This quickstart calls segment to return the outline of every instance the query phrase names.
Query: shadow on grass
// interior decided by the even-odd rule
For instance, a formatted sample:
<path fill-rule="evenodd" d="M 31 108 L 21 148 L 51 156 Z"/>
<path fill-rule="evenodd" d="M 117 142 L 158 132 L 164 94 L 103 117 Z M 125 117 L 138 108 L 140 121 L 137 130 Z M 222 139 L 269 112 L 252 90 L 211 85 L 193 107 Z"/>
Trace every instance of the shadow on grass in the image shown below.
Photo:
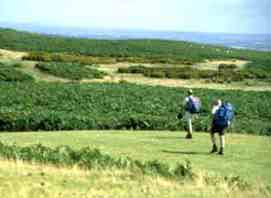
<path fill-rule="evenodd" d="M 185 137 L 177 136 L 173 137 L 169 137 L 165 136 L 166 137 L 157 136 L 153 138 L 158 139 L 187 139 Z"/>
<path fill-rule="evenodd" d="M 209 152 L 201 152 L 187 151 L 176 151 L 162 150 L 162 152 L 171 154 L 175 154 L 190 155 L 209 155 Z"/>

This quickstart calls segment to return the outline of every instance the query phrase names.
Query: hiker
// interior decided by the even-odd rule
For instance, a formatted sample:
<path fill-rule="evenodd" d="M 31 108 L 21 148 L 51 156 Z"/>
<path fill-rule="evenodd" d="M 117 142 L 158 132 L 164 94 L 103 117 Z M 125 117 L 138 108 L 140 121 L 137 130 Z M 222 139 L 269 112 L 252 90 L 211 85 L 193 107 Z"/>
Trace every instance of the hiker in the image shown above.
<path fill-rule="evenodd" d="M 186 138 L 188 139 L 192 139 L 192 131 L 193 133 L 192 122 L 193 116 L 198 113 L 199 113 L 200 108 L 201 104 L 199 98 L 193 96 L 193 91 L 190 89 L 187 94 L 188 94 L 184 101 L 185 111 L 185 113 L 184 118 L 187 123 L 188 128 L 187 129 L 187 133 Z"/>
<path fill-rule="evenodd" d="M 211 149 L 210 153 L 215 153 L 218 152 L 218 153 L 218 154 L 222 155 L 224 154 L 225 140 L 225 129 L 229 127 L 234 116 L 233 106 L 229 103 L 222 103 L 222 101 L 220 100 L 216 100 L 214 104 L 212 109 L 212 113 L 213 117 L 211 131 L 210 130 L 211 141 L 213 145 L 212 150 Z M 215 133 L 218 133 L 220 138 L 220 148 L 219 152 L 218 151 L 218 149 L 216 143 Z"/>

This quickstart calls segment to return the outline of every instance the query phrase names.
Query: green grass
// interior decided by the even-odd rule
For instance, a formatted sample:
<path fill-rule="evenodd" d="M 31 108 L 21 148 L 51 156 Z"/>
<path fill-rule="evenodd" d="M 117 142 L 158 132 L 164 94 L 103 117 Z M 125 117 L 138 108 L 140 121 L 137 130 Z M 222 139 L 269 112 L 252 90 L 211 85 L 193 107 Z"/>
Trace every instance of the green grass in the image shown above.
<path fill-rule="evenodd" d="M 195 133 L 193 141 L 184 139 L 184 133 L 170 132 L 127 132 L 113 131 L 109 132 L 95 131 L 89 132 L 73 132 L 51 133 L 0 133 L 0 141 L 8 144 L 15 143 L 20 146 L 40 143 L 48 146 L 55 147 L 59 145 L 68 145 L 75 149 L 78 149 L 87 146 L 94 148 L 99 148 L 101 151 L 117 157 L 122 156 L 128 156 L 132 158 L 145 161 L 154 160 L 158 160 L 169 164 L 173 166 L 178 162 L 183 163 L 187 160 L 191 160 L 193 168 L 197 171 L 207 171 L 211 173 L 222 175 L 231 175 L 238 176 L 252 183 L 262 182 L 271 185 L 271 141 L 270 137 L 265 137 L 231 134 L 227 134 L 226 139 L 226 143 L 225 156 L 210 155 L 208 152 L 211 146 L 208 134 Z"/>

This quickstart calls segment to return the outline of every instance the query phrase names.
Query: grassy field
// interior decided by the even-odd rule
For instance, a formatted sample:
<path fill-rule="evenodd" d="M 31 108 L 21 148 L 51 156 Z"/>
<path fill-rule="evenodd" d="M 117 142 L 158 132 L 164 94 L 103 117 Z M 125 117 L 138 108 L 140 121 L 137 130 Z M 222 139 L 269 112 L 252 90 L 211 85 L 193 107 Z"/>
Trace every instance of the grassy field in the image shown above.
<path fill-rule="evenodd" d="M 108 132 L 102 131 L 81 132 L 41 133 L 0 133 L 0 141 L 8 144 L 15 143 L 20 146 L 40 143 L 48 146 L 55 147 L 59 145 L 68 145 L 75 149 L 77 149 L 88 146 L 92 148 L 98 148 L 102 151 L 116 157 L 123 156 L 128 156 L 134 159 L 144 160 L 143 161 L 156 159 L 160 161 L 168 163 L 173 166 L 178 162 L 183 163 L 187 160 L 191 161 L 193 168 L 197 171 L 207 171 L 210 173 L 227 176 L 232 175 L 239 176 L 250 182 L 255 183 L 262 182 L 271 185 L 271 141 L 270 137 L 264 137 L 232 134 L 228 134 L 226 138 L 227 143 L 226 145 L 225 156 L 211 155 L 208 153 L 211 147 L 208 134 L 196 133 L 192 141 L 184 139 L 184 133 L 178 132 L 128 132 L 112 131 Z"/>
<path fill-rule="evenodd" d="M 20 198 L 61 197 L 85 198 L 89 197 L 100 198 L 148 198 L 177 198 L 181 197 L 192 198 L 212 197 L 229 198 L 271 198 L 271 138 L 270 111 L 271 83 L 270 79 L 271 52 L 262 52 L 251 50 L 240 50 L 186 42 L 150 40 L 123 40 L 119 41 L 80 39 L 41 35 L 0 28 L 0 58 L 0 147 L 0 198 Z M 212 146 L 208 133 L 195 133 L 192 140 L 185 139 L 184 124 L 175 117 L 182 110 L 181 103 L 187 92 L 186 88 L 195 88 L 195 94 L 201 98 L 203 103 L 202 112 L 194 121 L 194 129 L 201 132 L 209 130 L 211 103 L 218 98 L 232 102 L 236 108 L 236 118 L 226 137 L 225 155 L 208 154 Z M 119 69 L 125 69 L 137 65 L 143 65 L 146 71 L 152 70 L 151 75 L 126 73 L 118 73 Z M 106 72 L 100 79 L 91 79 L 82 68 L 86 68 L 95 63 L 94 73 Z M 191 162 L 190 177 L 176 175 L 182 173 L 181 169 L 175 169 Z M 90 155 L 89 149 L 79 150 L 87 147 L 102 153 L 99 160 Z M 237 79 L 215 78 L 220 71 L 228 77 L 235 71 Z M 234 64 L 233 71 L 221 70 L 229 64 Z M 155 172 L 141 171 L 151 167 L 152 171 L 159 167 L 167 167 Z M 167 174 L 174 173 L 175 177 L 165 177 L 165 169 Z M 102 166 L 105 161 L 113 166 Z M 126 166 L 117 166 L 118 163 L 129 164 Z M 80 63 L 84 65 L 75 67 L 70 66 Z M 191 72 L 183 77 L 189 67 Z M 37 144 L 42 144 L 34 147 L 23 147 Z M 60 146 L 65 144 L 73 149 Z M 94 129 L 97 131 L 77 131 Z M 21 132 L 31 130 L 40 132 Z M 181 75 L 177 78 L 177 69 Z M 30 82 L 23 82 L 26 77 Z M 46 62 L 56 61 L 56 64 Z M 6 131 L 19 131 L 14 133 Z M 54 152 L 50 151 L 57 147 Z M 247 134 L 257 134 L 261 136 Z"/>

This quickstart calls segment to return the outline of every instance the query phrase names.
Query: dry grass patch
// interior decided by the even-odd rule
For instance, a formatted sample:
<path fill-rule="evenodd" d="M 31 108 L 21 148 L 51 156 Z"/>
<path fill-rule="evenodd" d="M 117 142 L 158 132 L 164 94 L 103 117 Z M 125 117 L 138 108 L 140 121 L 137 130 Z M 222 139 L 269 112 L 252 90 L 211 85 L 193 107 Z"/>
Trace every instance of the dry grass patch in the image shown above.
<path fill-rule="evenodd" d="M 8 50 L 0 49 L 1 58 L 3 58 L 15 60 L 22 60 L 22 57 L 28 54 L 29 53 L 24 52 L 12 51 Z"/>
<path fill-rule="evenodd" d="M 247 85 L 246 83 L 239 83 L 239 82 L 227 84 L 216 83 L 210 82 L 206 82 L 206 80 L 196 79 L 187 80 L 179 79 L 154 78 L 151 78 L 145 77 L 141 74 L 113 74 L 115 75 L 110 74 L 112 75 L 107 76 L 102 79 L 97 79 L 89 80 L 85 79 L 80 82 L 83 83 L 91 83 L 95 82 L 104 83 L 123 83 L 121 82 L 133 83 L 141 85 L 159 86 L 172 87 L 198 88 L 210 89 L 221 90 L 231 90 L 254 91 L 271 91 L 271 88 L 270 83 L 262 83 L 258 85 L 254 83 L 252 84 Z"/>
<path fill-rule="evenodd" d="M 241 190 L 222 181 L 214 185 L 210 185 L 205 182 L 206 174 L 200 173 L 197 180 L 185 183 L 174 181 L 159 177 L 145 176 L 141 174 L 135 173 L 125 170 L 110 169 L 99 171 L 94 169 L 90 171 L 83 170 L 76 167 L 54 167 L 49 165 L 31 164 L 19 161 L 5 161 L 1 160 L 0 167 L 0 192 L 2 196 L 9 198 L 31 198 L 48 197 L 52 198 L 56 197 L 60 198 L 69 197 L 79 198 L 83 197 L 88 198 L 114 197 L 119 198 L 153 198 L 160 197 L 174 198 L 185 197 L 189 198 L 212 197 L 223 197 L 250 198 L 259 197 L 266 198 L 270 196 L 269 192 L 258 186 L 250 190 Z"/>
<path fill-rule="evenodd" d="M 218 66 L 221 64 L 231 65 L 232 64 L 236 65 L 239 69 L 242 69 L 248 62 L 249 64 L 249 61 L 233 59 L 231 60 L 206 60 L 205 62 L 201 63 L 195 64 L 195 68 L 196 67 L 200 69 L 207 70 L 218 70 Z"/>

